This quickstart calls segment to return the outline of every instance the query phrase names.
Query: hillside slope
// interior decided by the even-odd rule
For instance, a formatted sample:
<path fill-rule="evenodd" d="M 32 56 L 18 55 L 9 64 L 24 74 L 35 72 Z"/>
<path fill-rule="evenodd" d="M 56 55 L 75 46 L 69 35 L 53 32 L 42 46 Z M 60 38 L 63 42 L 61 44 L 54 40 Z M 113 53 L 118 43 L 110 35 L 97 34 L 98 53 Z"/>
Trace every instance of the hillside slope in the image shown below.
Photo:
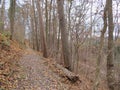
<path fill-rule="evenodd" d="M 19 44 L 17 42 L 13 41 L 10 40 L 8 35 L 6 34 L 1 34 L 0 32 L 0 90 L 10 90 L 14 87 L 16 87 L 18 78 L 18 67 L 19 69 L 18 63 L 17 65 L 18 60 L 22 54 L 21 52 L 22 50 L 20 48 Z"/>
<path fill-rule="evenodd" d="M 20 49 L 20 45 L 15 41 L 11 41 L 7 35 L 0 34 L 0 73 L 0 90 L 92 90 L 93 82 L 84 76 L 82 75 L 79 76 L 79 80 L 77 82 L 73 83 L 68 79 L 62 70 L 57 67 L 56 66 L 57 63 L 52 59 L 48 58 L 47 59 L 42 57 L 42 54 L 31 49 L 27 46 L 27 48 L 23 50 L 24 49 Z M 99 90 L 106 90 L 101 88 L 100 88 Z"/>

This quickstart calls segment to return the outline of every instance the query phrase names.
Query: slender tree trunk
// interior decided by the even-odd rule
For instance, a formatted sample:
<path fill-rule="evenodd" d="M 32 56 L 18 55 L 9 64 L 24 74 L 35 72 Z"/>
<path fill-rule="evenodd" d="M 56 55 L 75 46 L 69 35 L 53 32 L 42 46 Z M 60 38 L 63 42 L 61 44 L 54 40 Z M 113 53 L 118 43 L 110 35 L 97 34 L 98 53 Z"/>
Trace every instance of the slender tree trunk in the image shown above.
<path fill-rule="evenodd" d="M 16 0 L 10 0 L 10 7 L 9 12 L 10 10 L 9 14 L 10 12 L 10 29 L 11 35 L 10 39 L 13 39 L 14 33 L 14 22 L 15 12 Z"/>
<path fill-rule="evenodd" d="M 45 0 L 45 15 L 46 19 L 45 26 L 46 38 L 47 43 L 48 41 L 48 36 L 49 32 L 48 34 L 49 27 L 48 18 L 48 0 Z"/>
<path fill-rule="evenodd" d="M 63 51 L 63 55 L 65 67 L 69 69 L 70 70 L 71 70 L 70 61 L 70 55 L 68 43 L 68 36 L 65 23 L 64 10 L 64 0 L 57 0 L 58 8 L 59 22 L 60 27 L 59 25 L 61 32 L 62 46 Z"/>
<path fill-rule="evenodd" d="M 3 0 L 2 7 L 0 9 L 0 32 L 3 32 L 4 30 L 4 16 L 5 4 L 5 0 Z"/>
<path fill-rule="evenodd" d="M 100 43 L 99 47 L 99 51 L 97 61 L 97 65 L 96 72 L 95 83 L 93 89 L 94 90 L 98 90 L 99 82 L 100 84 L 99 78 L 100 80 L 99 76 L 100 72 L 100 61 L 102 60 L 103 52 L 104 41 L 104 37 L 107 27 L 107 0 L 106 3 L 104 10 L 104 14 L 103 18 L 104 24 L 103 30 L 101 32 Z"/>
<path fill-rule="evenodd" d="M 38 39 L 37 28 L 37 23 L 36 16 L 35 7 L 34 2 L 35 4 L 34 0 L 32 0 L 33 7 L 33 11 L 34 23 L 35 36 L 36 48 L 36 50 L 39 51 Z"/>
<path fill-rule="evenodd" d="M 43 55 L 46 59 L 48 57 L 47 50 L 47 46 L 45 36 L 45 32 L 44 34 L 45 30 L 43 21 L 43 17 L 42 16 L 40 2 L 42 1 L 38 0 L 37 6 L 39 17 L 40 29 L 41 43 L 43 54 Z"/>
<path fill-rule="evenodd" d="M 53 33 L 52 35 L 53 30 L 54 30 L 52 26 L 53 26 L 52 21 L 52 11 L 51 13 L 52 9 L 52 5 L 54 1 L 53 0 L 49 0 L 49 4 L 47 6 L 49 7 L 49 11 L 47 11 L 45 12 L 49 15 L 45 15 L 47 16 L 46 19 L 46 27 L 47 25 L 46 30 L 48 31 L 47 36 L 47 41 L 49 52 L 49 54 L 53 53 L 51 51 L 51 48 L 53 51 L 52 47 L 54 47 L 52 40 L 54 39 L 52 37 Z M 48 17 L 48 21 L 47 19 Z M 48 22 L 48 26 L 47 24 Z M 48 1 L 47 0 L 47 2 L 48 2 Z M 48 9 L 47 8 L 47 10 L 48 10 Z M 53 12 L 54 12 L 54 11 L 53 10 Z M 53 22 L 54 22 L 54 21 L 53 20 Z"/>
<path fill-rule="evenodd" d="M 70 50 L 71 60 L 70 65 L 71 63 L 71 69 L 73 72 L 73 66 L 72 68 L 73 64 L 72 61 L 73 61 L 72 57 L 73 55 L 72 48 L 72 44 L 71 31 L 71 13 L 72 5 L 72 1 L 73 0 L 69 1 L 68 0 L 69 6 L 68 19 L 68 29 L 69 35 L 68 36 L 70 40 Z"/>
<path fill-rule="evenodd" d="M 52 44 L 53 42 L 52 49 L 53 47 L 56 51 L 54 52 L 57 57 L 56 53 L 57 54 L 57 36 L 58 38 L 57 34 L 58 36 L 57 27 L 58 23 L 57 22 L 57 18 L 55 13 L 55 9 L 53 12 L 53 17 L 52 21 L 53 25 L 53 39 Z"/>
<path fill-rule="evenodd" d="M 114 47 L 113 34 L 114 28 L 113 19 L 112 4 L 112 0 L 108 0 L 108 4 L 107 2 L 108 6 L 108 49 L 107 64 L 107 78 L 109 90 L 114 90 L 114 82 L 115 84 L 114 79 L 115 81 L 114 76 L 114 55 L 113 57 L 114 53 L 113 51 Z"/>
<path fill-rule="evenodd" d="M 31 35 L 32 39 L 32 47 L 35 51 L 36 48 L 35 47 L 35 37 L 34 26 L 33 21 L 33 17 L 31 15 L 31 31 L 32 35 L 31 33 L 32 37 Z"/>

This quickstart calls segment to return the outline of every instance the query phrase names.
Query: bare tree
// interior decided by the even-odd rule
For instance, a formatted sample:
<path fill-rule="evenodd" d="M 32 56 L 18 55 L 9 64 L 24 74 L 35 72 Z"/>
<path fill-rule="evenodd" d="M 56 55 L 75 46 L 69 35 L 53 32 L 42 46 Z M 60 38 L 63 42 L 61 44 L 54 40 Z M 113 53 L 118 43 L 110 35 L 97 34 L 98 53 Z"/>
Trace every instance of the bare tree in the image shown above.
<path fill-rule="evenodd" d="M 107 78 L 109 90 L 114 90 L 114 82 L 115 84 L 114 79 L 115 81 L 114 76 L 114 58 L 113 54 L 114 54 L 113 50 L 114 48 L 113 33 L 114 29 L 113 18 L 112 3 L 112 0 L 106 0 L 108 1 L 107 5 L 108 3 L 108 49 L 107 64 Z"/>
<path fill-rule="evenodd" d="M 3 32 L 4 28 L 4 18 L 5 6 L 5 0 L 3 0 L 3 3 L 0 3 L 2 5 L 0 9 L 0 32 Z"/>
<path fill-rule="evenodd" d="M 40 2 L 42 1 L 38 0 L 37 5 L 38 12 L 39 16 L 40 30 L 41 42 L 42 49 L 43 53 L 43 56 L 47 58 L 48 57 L 47 50 L 47 45 L 45 37 L 45 30 L 43 20 L 41 9 L 41 5 Z"/>
<path fill-rule="evenodd" d="M 100 81 L 99 75 L 100 73 L 100 63 L 102 59 L 103 53 L 104 40 L 104 36 L 107 29 L 107 10 L 108 6 L 107 5 L 107 0 L 106 3 L 104 10 L 103 16 L 103 20 L 104 24 L 103 29 L 101 32 L 100 42 L 99 47 L 99 51 L 97 61 L 96 75 L 95 82 L 95 84 L 93 88 L 93 90 L 98 90 L 98 88 Z"/>
<path fill-rule="evenodd" d="M 48 23 L 48 0 L 45 0 L 45 18 L 46 16 L 45 28 L 46 36 L 46 40 L 48 40 L 47 36 L 48 37 L 49 24 Z"/>
<path fill-rule="evenodd" d="M 63 9 L 64 5 L 64 0 L 57 0 L 58 8 L 59 22 L 60 27 L 59 25 L 61 32 L 62 45 L 63 53 L 64 61 L 65 67 L 69 69 L 69 71 L 71 67 L 70 64 L 70 55 L 68 43 L 68 36 L 66 28 L 65 20 L 64 13 L 64 7 Z"/>
<path fill-rule="evenodd" d="M 37 51 L 39 51 L 38 39 L 37 28 L 37 21 L 35 8 L 35 0 L 32 0 L 32 7 L 33 11 L 34 23 L 35 36 L 36 48 Z"/>
<path fill-rule="evenodd" d="M 10 17 L 9 15 L 10 21 L 10 29 L 11 35 L 11 39 L 13 39 L 14 31 L 14 23 L 15 11 L 16 0 L 10 0 L 10 6 L 9 11 Z"/>

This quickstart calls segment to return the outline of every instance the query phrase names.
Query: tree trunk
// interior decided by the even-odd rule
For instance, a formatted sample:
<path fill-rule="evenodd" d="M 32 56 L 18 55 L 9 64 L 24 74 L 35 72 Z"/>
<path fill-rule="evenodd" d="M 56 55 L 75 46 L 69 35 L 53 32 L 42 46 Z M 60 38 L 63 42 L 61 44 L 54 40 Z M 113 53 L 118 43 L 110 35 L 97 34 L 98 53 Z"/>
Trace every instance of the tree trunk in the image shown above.
<path fill-rule="evenodd" d="M 74 66 L 72 62 L 73 61 L 72 57 L 73 57 L 72 47 L 72 43 L 71 32 L 71 15 L 72 3 L 73 5 L 72 1 L 73 0 L 69 1 L 67 2 L 69 2 L 69 6 L 68 19 L 68 26 L 69 36 L 68 36 L 70 40 L 70 49 L 71 61 L 71 70 L 73 71 L 74 70 L 73 67 Z"/>
<path fill-rule="evenodd" d="M 79 80 L 79 76 L 78 76 L 67 69 L 58 64 L 56 64 L 56 67 L 61 70 L 62 70 L 65 75 L 65 77 L 67 77 L 69 81 L 72 81 L 70 82 L 74 83 Z"/>
<path fill-rule="evenodd" d="M 114 58 L 113 54 L 114 54 L 113 50 L 114 46 L 113 35 L 114 28 L 113 19 L 112 4 L 112 0 L 108 0 L 108 4 L 107 2 L 108 6 L 108 49 L 107 64 L 107 78 L 109 90 L 114 90 L 114 79 L 115 81 L 114 76 Z"/>
<path fill-rule="evenodd" d="M 96 74 L 95 80 L 95 84 L 93 88 L 93 90 L 98 90 L 99 83 L 100 81 L 99 82 L 100 77 L 99 79 L 100 75 L 99 77 L 100 71 L 100 61 L 102 60 L 103 52 L 104 41 L 104 37 L 107 27 L 107 0 L 106 3 L 104 10 L 104 14 L 103 18 L 104 26 L 102 31 L 101 32 L 100 43 L 99 47 L 99 51 L 97 61 Z"/>
<path fill-rule="evenodd" d="M 58 15 L 59 19 L 59 25 L 61 26 L 59 26 L 61 30 L 61 35 L 62 43 L 63 55 L 65 67 L 69 69 L 69 71 L 71 67 L 70 64 L 70 56 L 68 55 L 70 55 L 68 43 L 68 36 L 65 23 L 64 10 L 64 0 L 57 0 L 58 8 L 58 13 L 59 17 Z"/>
<path fill-rule="evenodd" d="M 34 22 L 32 15 L 30 15 L 31 20 L 30 18 L 31 24 L 31 31 L 32 43 L 32 48 L 35 50 L 36 49 L 35 44 L 35 34 L 33 20 Z"/>
<path fill-rule="evenodd" d="M 33 11 L 34 23 L 34 28 L 33 28 L 35 31 L 34 30 L 35 34 L 35 38 L 36 46 L 36 50 L 39 51 L 38 38 L 37 29 L 37 25 L 36 14 L 35 9 L 34 0 L 32 0 L 33 7 L 32 5 Z"/>
<path fill-rule="evenodd" d="M 42 1 L 38 0 L 37 7 L 39 16 L 40 30 L 41 41 L 41 45 L 43 53 L 43 55 L 46 59 L 48 57 L 47 50 L 47 46 L 45 36 L 45 32 L 44 34 L 45 30 L 44 28 L 43 17 L 42 16 L 40 2 Z"/>
<path fill-rule="evenodd" d="M 49 29 L 48 18 L 48 0 L 45 0 L 45 15 L 46 19 L 45 26 L 46 38 L 47 43 L 48 41 L 48 36 L 49 32 L 48 34 Z"/>
<path fill-rule="evenodd" d="M 5 5 L 5 1 L 3 0 L 3 4 L 1 1 L 2 5 L 2 7 L 0 9 L 0 32 L 3 32 L 4 28 L 4 15 Z"/>
<path fill-rule="evenodd" d="M 16 0 L 10 0 L 10 8 L 9 9 L 10 13 L 9 11 L 10 15 L 10 29 L 11 35 L 10 39 L 13 39 L 14 31 L 14 23 L 15 11 Z"/>

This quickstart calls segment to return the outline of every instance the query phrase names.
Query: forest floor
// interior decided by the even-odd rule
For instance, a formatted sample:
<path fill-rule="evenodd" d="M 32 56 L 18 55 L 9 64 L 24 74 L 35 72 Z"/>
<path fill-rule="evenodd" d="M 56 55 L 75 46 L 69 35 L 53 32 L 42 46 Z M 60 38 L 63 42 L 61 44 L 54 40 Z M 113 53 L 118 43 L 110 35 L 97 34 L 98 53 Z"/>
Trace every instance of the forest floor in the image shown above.
<path fill-rule="evenodd" d="M 64 76 L 64 75 L 61 70 L 57 69 L 55 66 L 55 62 L 49 59 L 46 59 L 42 57 L 39 53 L 34 51 L 30 49 L 27 49 L 22 57 L 19 61 L 19 65 L 21 66 L 20 79 L 18 82 L 18 85 L 16 89 L 13 90 L 91 90 L 89 86 L 90 86 L 90 82 L 85 78 L 81 76 L 80 81 L 75 82 L 77 83 L 72 83 L 65 77 Z"/>
<path fill-rule="evenodd" d="M 93 85 L 93 81 L 92 81 L 88 78 L 84 77 L 86 76 L 81 74 L 79 75 L 79 79 L 77 82 L 73 83 L 70 81 L 68 79 L 62 70 L 61 70 L 56 67 L 56 63 L 53 59 L 47 58 L 43 58 L 41 53 L 35 51 L 31 49 L 20 49 L 18 44 L 14 42 L 9 50 L 4 48 L 4 50 L 2 47 L 0 54 L 0 90 L 92 90 Z M 99 90 L 105 90 L 107 89 L 103 89 L 99 88 Z M 16 46 L 17 44 L 17 48 Z"/>
<path fill-rule="evenodd" d="M 83 74 L 81 74 L 82 72 L 79 74 L 79 79 L 77 82 L 73 83 L 69 80 L 63 72 L 63 71 L 57 68 L 56 65 L 56 60 L 54 60 L 51 58 L 44 58 L 42 57 L 42 53 L 38 52 L 35 51 L 29 48 L 22 47 L 16 41 L 12 41 L 8 39 L 1 34 L 0 35 L 0 90 L 92 90 L 93 86 L 93 81 L 88 78 Z M 100 89 L 98 90 L 108 90 L 106 89 L 98 88 Z"/>

